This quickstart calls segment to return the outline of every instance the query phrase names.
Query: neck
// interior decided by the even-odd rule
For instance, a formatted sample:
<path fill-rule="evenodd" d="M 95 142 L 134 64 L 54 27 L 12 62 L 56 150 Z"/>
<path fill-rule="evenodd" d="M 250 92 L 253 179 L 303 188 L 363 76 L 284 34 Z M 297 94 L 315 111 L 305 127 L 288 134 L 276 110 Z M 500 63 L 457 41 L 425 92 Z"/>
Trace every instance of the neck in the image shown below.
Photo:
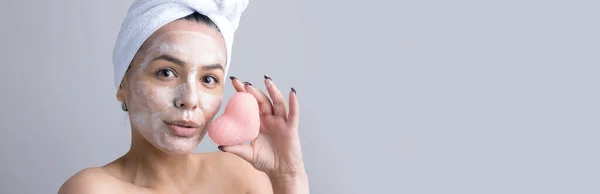
<path fill-rule="evenodd" d="M 122 157 L 123 168 L 129 173 L 128 179 L 133 183 L 137 185 L 153 188 L 168 186 L 171 187 L 177 187 L 180 189 L 186 189 L 188 186 L 190 181 L 194 182 L 194 178 L 197 174 L 199 166 L 197 162 L 191 156 L 191 154 L 171 154 L 157 148 L 141 136 L 136 130 L 132 130 L 132 144 L 129 152 Z"/>

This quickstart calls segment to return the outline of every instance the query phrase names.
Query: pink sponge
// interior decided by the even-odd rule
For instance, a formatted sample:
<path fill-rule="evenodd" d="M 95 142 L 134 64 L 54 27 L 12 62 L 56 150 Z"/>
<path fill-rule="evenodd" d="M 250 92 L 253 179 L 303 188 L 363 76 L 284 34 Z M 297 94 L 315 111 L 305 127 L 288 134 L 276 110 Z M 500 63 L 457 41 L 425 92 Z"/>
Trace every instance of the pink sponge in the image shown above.
<path fill-rule="evenodd" d="M 260 118 L 258 104 L 256 98 L 251 94 L 243 92 L 238 92 L 231 97 L 226 106 L 223 114 L 212 122 L 208 130 L 209 137 L 217 144 L 227 146 L 240 144 L 254 139 L 258 136 L 260 124 Z"/>

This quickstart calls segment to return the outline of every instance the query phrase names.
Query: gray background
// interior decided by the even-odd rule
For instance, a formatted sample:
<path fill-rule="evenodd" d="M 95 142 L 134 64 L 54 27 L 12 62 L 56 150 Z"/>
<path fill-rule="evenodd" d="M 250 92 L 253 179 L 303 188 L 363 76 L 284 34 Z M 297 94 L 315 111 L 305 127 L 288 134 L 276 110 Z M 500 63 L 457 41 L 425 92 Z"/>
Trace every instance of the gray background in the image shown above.
<path fill-rule="evenodd" d="M 253 0 L 244 15 L 235 42 L 231 74 L 260 85 L 264 73 L 269 74 L 284 92 L 289 85 L 297 88 L 301 106 L 301 136 L 312 193 L 473 193 L 600 193 L 599 120 L 600 20 L 599 1 L 536 1 L 532 0 L 484 1 L 436 1 Z M 130 133 L 126 116 L 119 108 L 112 83 L 112 48 L 121 22 L 131 1 L 36 0 L 32 1 L 4 1 L 0 7 L 2 74 L 0 156 L 0 193 L 55 193 L 66 179 L 83 168 L 103 165 L 125 153 L 129 147 Z M 216 151 L 216 146 L 208 138 L 198 147 L 199 152 Z M 234 91 L 228 84 L 226 98 Z"/>

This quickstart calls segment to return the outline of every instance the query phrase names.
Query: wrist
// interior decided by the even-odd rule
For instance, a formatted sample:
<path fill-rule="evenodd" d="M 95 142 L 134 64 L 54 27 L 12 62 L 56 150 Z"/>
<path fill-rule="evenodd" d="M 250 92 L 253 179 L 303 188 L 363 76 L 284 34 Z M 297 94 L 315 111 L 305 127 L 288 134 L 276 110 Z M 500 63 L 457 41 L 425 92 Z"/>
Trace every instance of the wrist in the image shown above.
<path fill-rule="evenodd" d="M 273 188 L 274 194 L 308 194 L 309 192 L 308 178 L 307 173 L 303 171 L 298 173 L 278 174 L 270 174 L 269 176 Z"/>

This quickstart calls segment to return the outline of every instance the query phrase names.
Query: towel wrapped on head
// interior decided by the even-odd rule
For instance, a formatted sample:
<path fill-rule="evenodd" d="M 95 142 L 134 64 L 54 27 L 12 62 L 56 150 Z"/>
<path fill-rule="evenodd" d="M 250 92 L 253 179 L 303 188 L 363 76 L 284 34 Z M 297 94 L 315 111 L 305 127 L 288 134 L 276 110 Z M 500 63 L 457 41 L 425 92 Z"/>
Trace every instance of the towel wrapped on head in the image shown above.
<path fill-rule="evenodd" d="M 171 22 L 197 12 L 206 16 L 211 19 L 219 29 L 226 43 L 227 57 L 227 63 L 225 67 L 225 76 L 230 66 L 232 49 L 234 34 L 238 27 L 241 15 L 248 5 L 249 0 L 136 0 L 130 7 L 121 27 L 113 52 L 114 78 L 115 87 L 119 87 L 126 72 L 135 55 L 146 39 L 161 27 Z"/>

